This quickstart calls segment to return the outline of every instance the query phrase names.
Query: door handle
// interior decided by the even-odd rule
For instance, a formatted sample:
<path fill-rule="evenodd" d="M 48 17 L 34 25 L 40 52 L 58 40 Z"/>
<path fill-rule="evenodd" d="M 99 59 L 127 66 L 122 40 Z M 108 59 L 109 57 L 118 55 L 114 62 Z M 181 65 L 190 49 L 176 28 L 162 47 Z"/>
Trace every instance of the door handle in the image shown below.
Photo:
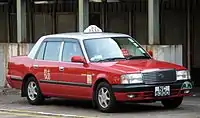
<path fill-rule="evenodd" d="M 34 67 L 35 69 L 39 67 L 38 65 L 33 65 L 33 69 Z"/>
<path fill-rule="evenodd" d="M 59 67 L 59 71 L 64 71 L 64 67 Z"/>

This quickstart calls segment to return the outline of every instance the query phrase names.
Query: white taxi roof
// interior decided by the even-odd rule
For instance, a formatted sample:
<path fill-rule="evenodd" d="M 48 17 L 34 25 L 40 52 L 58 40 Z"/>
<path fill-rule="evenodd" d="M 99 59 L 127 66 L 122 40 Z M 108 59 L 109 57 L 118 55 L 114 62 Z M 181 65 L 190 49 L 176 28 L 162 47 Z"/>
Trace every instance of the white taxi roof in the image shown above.
<path fill-rule="evenodd" d="M 102 32 L 102 30 L 96 26 L 94 25 L 92 25 L 90 26 L 84 30 L 84 32 L 67 33 L 54 34 L 43 36 L 38 40 L 28 55 L 29 58 L 34 58 L 38 49 L 39 49 L 39 47 L 43 41 L 44 39 L 49 38 L 67 38 L 65 39 L 69 38 L 69 39 L 71 38 L 76 39 L 80 41 L 84 40 L 85 39 L 92 39 L 99 38 L 116 37 L 130 37 L 129 35 L 118 33 L 108 33 Z"/>
<path fill-rule="evenodd" d="M 69 33 L 56 34 L 52 35 L 47 35 L 46 38 L 51 37 L 58 37 L 69 38 L 73 38 L 81 40 L 86 39 L 96 38 L 111 37 L 129 37 L 129 36 L 124 34 L 118 33 L 105 33 L 101 30 L 103 29 L 101 29 L 95 25 L 91 25 L 87 27 L 83 32 Z"/>
<path fill-rule="evenodd" d="M 110 33 L 100 32 L 88 33 L 80 32 L 77 32 L 73 33 L 67 33 L 55 34 L 43 36 L 46 38 L 59 37 L 68 38 L 72 38 L 80 40 L 95 38 L 99 38 L 112 37 L 130 37 L 129 35 L 118 33 Z"/>

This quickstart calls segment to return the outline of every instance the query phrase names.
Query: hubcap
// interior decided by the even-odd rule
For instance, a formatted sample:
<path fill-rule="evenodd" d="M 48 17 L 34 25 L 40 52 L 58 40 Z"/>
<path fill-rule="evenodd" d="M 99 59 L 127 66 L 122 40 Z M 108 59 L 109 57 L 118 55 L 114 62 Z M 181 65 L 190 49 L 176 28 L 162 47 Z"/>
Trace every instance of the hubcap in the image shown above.
<path fill-rule="evenodd" d="M 37 89 L 36 91 L 37 87 L 36 83 L 32 81 L 32 82 L 29 83 L 28 86 L 27 92 L 28 90 L 28 96 L 32 101 L 36 99 L 37 95 Z"/>
<path fill-rule="evenodd" d="M 107 108 L 110 102 L 110 94 L 108 89 L 104 87 L 100 89 L 98 93 L 98 101 L 101 106 L 101 107 L 106 108 Z"/>

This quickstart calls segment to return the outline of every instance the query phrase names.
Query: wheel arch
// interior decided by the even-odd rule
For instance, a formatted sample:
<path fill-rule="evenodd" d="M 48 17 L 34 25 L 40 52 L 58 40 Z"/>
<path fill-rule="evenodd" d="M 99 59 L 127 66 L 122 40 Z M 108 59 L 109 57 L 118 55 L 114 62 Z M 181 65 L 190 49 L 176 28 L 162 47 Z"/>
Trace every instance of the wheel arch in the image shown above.
<path fill-rule="evenodd" d="M 93 91 L 92 96 L 92 102 L 94 107 L 96 107 L 95 98 L 96 91 L 97 87 L 101 82 L 105 82 L 109 84 L 110 85 L 109 81 L 104 77 L 101 77 L 97 79 L 94 84 L 92 90 Z"/>
<path fill-rule="evenodd" d="M 93 91 L 95 91 L 99 83 L 104 82 L 108 83 L 110 85 L 109 81 L 104 77 L 100 77 L 102 78 L 98 78 L 95 82 L 93 87 Z"/>
<path fill-rule="evenodd" d="M 28 80 L 28 78 L 32 77 L 37 78 L 31 73 L 29 73 L 25 75 L 22 82 L 21 93 L 21 97 L 26 97 L 27 96 L 25 90 L 25 85 Z"/>

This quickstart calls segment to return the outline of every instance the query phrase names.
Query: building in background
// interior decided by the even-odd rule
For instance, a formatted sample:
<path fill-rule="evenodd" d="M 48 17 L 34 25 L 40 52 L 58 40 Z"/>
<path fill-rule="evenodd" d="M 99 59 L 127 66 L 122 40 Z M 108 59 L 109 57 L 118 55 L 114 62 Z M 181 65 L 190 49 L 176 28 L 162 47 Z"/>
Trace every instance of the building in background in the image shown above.
<path fill-rule="evenodd" d="M 175 61 L 180 61 L 185 66 L 192 70 L 192 78 L 195 82 L 196 85 L 200 85 L 200 81 L 198 71 L 200 71 L 200 56 L 199 52 L 200 48 L 200 28 L 200 14 L 199 16 L 200 8 L 200 0 L 45 0 L 0 0 L 0 43 L 4 46 L 3 50 L 10 50 L 9 46 L 5 49 L 5 44 L 15 44 L 19 47 L 20 44 L 33 44 L 43 35 L 57 33 L 81 31 L 89 25 L 93 24 L 98 26 L 108 32 L 118 32 L 128 34 L 136 38 L 137 41 L 143 45 L 147 45 L 153 47 L 154 45 L 159 46 L 166 46 L 171 47 L 175 46 L 172 50 L 168 50 L 166 55 L 170 55 L 175 54 L 174 58 L 179 58 Z M 0 65 L 0 72 L 7 70 L 1 68 L 6 67 L 6 59 L 2 59 L 4 63 Z M 176 53 L 179 49 L 175 48 L 181 44 L 181 54 Z M 0 56 L 3 57 L 7 52 L 0 50 Z M 19 49 L 15 52 L 20 52 L 21 47 Z M 171 56 L 163 56 L 169 58 L 169 61 Z M 159 52 L 157 56 L 159 56 Z"/>

